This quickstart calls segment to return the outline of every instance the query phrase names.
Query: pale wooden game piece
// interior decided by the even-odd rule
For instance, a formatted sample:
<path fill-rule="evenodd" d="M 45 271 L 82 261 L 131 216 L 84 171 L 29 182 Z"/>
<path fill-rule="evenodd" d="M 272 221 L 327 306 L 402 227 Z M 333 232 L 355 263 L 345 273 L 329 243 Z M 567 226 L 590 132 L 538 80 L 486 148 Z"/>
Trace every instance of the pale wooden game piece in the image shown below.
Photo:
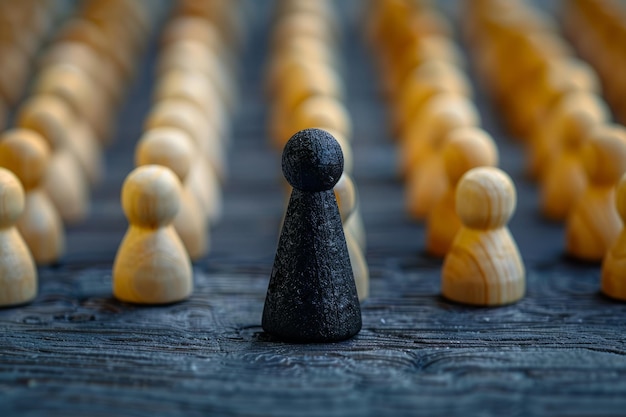
<path fill-rule="evenodd" d="M 123 210 L 129 222 L 129 227 L 117 252 L 113 267 L 113 295 L 121 301 L 143 304 L 162 304 L 180 301 L 189 297 L 193 288 L 193 282 L 191 262 L 183 244 L 171 223 L 174 219 L 180 207 L 181 185 L 174 173 L 169 169 L 159 165 L 146 165 L 135 169 L 128 176 L 123 185 L 121 196 Z"/>
<path fill-rule="evenodd" d="M 446 177 L 442 155 L 442 149 L 447 141 L 449 132 L 458 127 L 478 125 L 480 119 L 474 105 L 468 99 L 461 96 L 443 94 L 434 98 L 432 118 L 424 123 L 431 126 L 422 131 L 426 136 L 419 135 L 410 137 L 411 143 L 403 147 L 412 155 L 413 165 L 408 174 L 406 185 L 406 202 L 408 211 L 413 218 L 419 220 L 425 220 L 438 200 L 442 198 L 448 185 Z"/>
<path fill-rule="evenodd" d="M 615 242 L 606 254 L 603 260 L 602 269 L 601 286 L 602 292 L 610 297 L 624 301 L 626 300 L 626 230 L 623 226 L 621 232 Z M 618 214 L 623 224 L 626 222 L 626 175 L 623 175 L 619 183 L 616 188 L 616 206 Z"/>
<path fill-rule="evenodd" d="M 492 306 L 512 303 L 522 298 L 525 291 L 525 269 L 516 244 L 509 231 L 507 224 L 516 207 L 516 190 L 508 174 L 494 167 L 479 167 L 468 171 L 460 180 L 456 193 L 456 210 L 462 224 L 444 261 L 442 272 L 442 293 L 447 299 L 466 304 Z"/>
<path fill-rule="evenodd" d="M 40 265 L 47 265 L 58 261 L 65 251 L 65 237 L 61 218 L 41 185 L 49 164 L 50 152 L 45 140 L 36 132 L 25 129 L 12 129 L 4 133 L 0 138 L 0 166 L 4 167 L 13 172 L 23 185 L 25 192 L 25 208 L 17 223 L 17 227 L 30 250 L 36 263 Z"/>
<path fill-rule="evenodd" d="M 394 129 L 395 134 L 401 134 L 414 116 L 420 113 L 425 103 L 433 96 L 440 93 L 452 93 L 468 97 L 472 96 L 471 84 L 465 75 L 456 67 L 448 63 L 435 60 L 429 60 L 414 68 L 407 76 L 394 99 L 394 111 L 393 115 Z"/>
<path fill-rule="evenodd" d="M 35 264 L 32 256 L 24 240 L 16 228 L 16 224 L 19 218 L 23 213 L 25 206 L 25 200 L 24 191 L 20 182 L 11 171 L 0 167 L 0 307 L 12 306 L 28 302 L 36 297 L 38 284 Z"/>
<path fill-rule="evenodd" d="M 626 128 L 618 125 L 602 125 L 592 131 L 590 139 L 584 150 L 583 157 L 583 163 L 588 179 L 588 186 L 571 211 L 567 219 L 566 228 L 566 249 L 568 254 L 579 259 L 592 262 L 600 262 L 618 237 L 621 229 L 622 223 L 615 206 L 615 187 L 626 170 Z"/>
<path fill-rule="evenodd" d="M 47 170 L 43 179 L 42 185 L 64 222 L 69 223 L 77 223 L 83 220 L 88 213 L 90 207 L 88 194 L 89 190 L 85 175 L 81 171 L 80 165 L 70 149 L 67 129 L 70 123 L 71 116 L 61 104 L 45 96 L 34 96 L 22 105 L 19 112 L 17 126 L 33 130 L 41 135 L 48 143 L 52 152 Z"/>
<path fill-rule="evenodd" d="M 157 68 L 157 76 L 160 77 L 171 71 L 175 71 L 179 70 L 187 72 L 196 72 L 206 78 L 215 88 L 219 96 L 220 102 L 231 115 L 236 103 L 235 97 L 238 95 L 236 83 L 229 71 L 216 52 L 208 50 L 202 42 L 190 40 L 182 40 L 175 43 L 168 44 L 160 53 Z"/>
<path fill-rule="evenodd" d="M 320 93 L 327 93 L 333 95 L 338 94 L 343 97 L 343 86 L 339 83 L 338 74 L 340 66 L 336 56 L 329 48 L 322 43 L 314 39 L 303 37 L 288 39 L 288 43 L 284 44 L 279 51 L 275 51 L 266 70 L 265 83 L 264 87 L 269 97 L 279 99 L 287 105 L 289 101 L 288 97 L 281 97 L 287 91 L 292 91 L 294 87 L 302 86 L 307 87 L 308 82 L 295 82 L 299 80 L 315 79 L 311 86 L 321 89 Z M 293 91 L 298 94 L 302 91 Z"/>
<path fill-rule="evenodd" d="M 451 93 L 441 93 L 430 98 L 424 106 L 422 111 L 414 117 L 406 128 L 401 137 L 399 157 L 400 172 L 403 176 L 414 175 L 413 168 L 420 169 L 421 163 L 433 153 L 433 144 L 439 142 L 442 136 L 454 128 L 466 126 L 480 126 L 480 116 L 474 104 L 466 97 Z"/>
<path fill-rule="evenodd" d="M 344 138 L 350 141 L 352 137 L 352 121 L 350 115 L 345 106 L 341 101 L 334 97 L 321 95 L 315 95 L 304 100 L 294 108 L 292 112 L 290 136 L 300 130 L 316 126 L 322 129 L 330 129 L 338 133 Z"/>
<path fill-rule="evenodd" d="M 178 177 L 182 185 L 181 206 L 173 222 L 174 227 L 180 237 L 192 260 L 196 260 L 207 254 L 209 246 L 209 237 L 207 227 L 207 219 L 197 198 L 190 188 L 187 179 L 193 163 L 198 160 L 194 157 L 195 148 L 189 137 L 183 131 L 173 128 L 156 128 L 145 132 L 137 144 L 135 152 L 135 160 L 136 166 L 149 165 L 155 164 L 164 166 L 172 170 Z"/>
<path fill-rule="evenodd" d="M 210 127 L 204 126 L 202 115 L 192 104 L 184 100 L 176 99 L 169 99 L 157 103 L 152 109 L 146 120 L 145 125 L 146 130 L 163 127 L 171 127 L 180 129 L 187 133 L 194 141 L 198 150 L 196 157 L 199 161 L 194 161 L 188 180 L 189 186 L 199 200 L 208 219 L 211 224 L 218 222 L 222 214 L 222 195 L 218 177 L 218 170 L 212 162 L 219 163 L 213 154 L 210 162 L 207 155 L 209 149 L 213 149 L 211 143 L 216 144 L 217 138 L 211 138 Z"/>
<path fill-rule="evenodd" d="M 180 99 L 187 100 L 198 108 L 209 122 L 218 132 L 221 138 L 227 138 L 230 134 L 230 128 L 226 111 L 216 90 L 215 84 L 205 76 L 197 72 L 191 72 L 180 69 L 172 69 L 165 73 L 159 78 L 154 91 L 154 102 L 157 102 L 170 99 Z"/>
<path fill-rule="evenodd" d="M 76 117 L 84 118 L 94 130 L 100 142 L 104 145 L 110 140 L 112 123 L 111 108 L 107 107 L 106 95 L 102 93 L 86 73 L 79 67 L 66 63 L 58 63 L 42 69 L 38 74 L 33 90 L 34 94 L 50 94 L 62 98 L 70 107 Z"/>
<path fill-rule="evenodd" d="M 465 173 L 471 169 L 482 166 L 497 166 L 499 158 L 497 146 L 489 134 L 482 129 L 469 127 L 456 129 L 450 132 L 448 140 L 442 151 L 443 162 L 448 182 L 448 186 L 444 195 L 434 206 L 427 218 L 426 231 L 426 250 L 431 255 L 441 257 L 446 255 L 458 231 L 461 227 L 461 222 L 456 212 L 456 191 L 458 182 Z"/>
<path fill-rule="evenodd" d="M 108 112 L 117 103 L 119 90 L 117 86 L 118 80 L 110 62 L 103 59 L 101 55 L 93 48 L 84 43 L 76 41 L 60 41 L 55 43 L 45 50 L 43 54 L 38 60 L 38 65 L 41 69 L 63 63 L 67 63 L 80 69 L 92 80 L 97 91 L 103 93 L 103 99 Z"/>
<path fill-rule="evenodd" d="M 533 179 L 542 179 L 546 170 L 558 156 L 563 148 L 563 144 L 567 142 L 567 138 L 573 136 L 587 135 L 590 129 L 599 124 L 608 122 L 610 118 L 610 112 L 606 104 L 601 97 L 593 93 L 581 91 L 576 91 L 565 94 L 553 105 L 541 124 L 535 130 L 529 138 L 528 145 L 529 145 L 527 158 L 528 164 L 528 174 Z"/>
<path fill-rule="evenodd" d="M 358 243 L 356 238 L 348 228 L 347 225 L 348 220 L 352 217 L 356 210 L 356 188 L 350 176 L 344 172 L 337 183 L 334 187 L 334 191 L 343 224 L 343 228 L 357 291 L 359 301 L 362 301 L 369 296 L 369 270 L 362 250 Z"/>
<path fill-rule="evenodd" d="M 219 179 L 223 182 L 227 175 L 225 151 L 225 144 L 214 126 L 212 126 L 208 120 L 204 118 L 202 113 L 198 108 L 188 101 L 182 98 L 168 98 L 170 99 L 160 100 L 153 105 L 144 124 L 145 129 L 150 129 L 160 127 L 175 127 L 185 131 L 193 140 L 205 162 Z"/>

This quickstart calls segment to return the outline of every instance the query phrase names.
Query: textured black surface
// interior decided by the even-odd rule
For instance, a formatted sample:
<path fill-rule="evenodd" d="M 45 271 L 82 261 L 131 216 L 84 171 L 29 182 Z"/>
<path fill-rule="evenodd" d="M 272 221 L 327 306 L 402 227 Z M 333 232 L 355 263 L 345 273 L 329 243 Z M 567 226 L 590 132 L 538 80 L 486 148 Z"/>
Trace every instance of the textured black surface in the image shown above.
<path fill-rule="evenodd" d="M 343 155 L 339 144 L 329 133 L 318 129 L 305 129 L 294 134 L 285 146 L 282 158 L 282 168 L 284 176 L 293 187 L 286 213 L 271 274 L 263 312 L 262 326 L 265 331 L 279 339 L 302 343 L 317 343 L 343 341 L 357 334 L 362 326 L 361 311 L 336 198 L 332 189 L 338 181 L 343 171 Z"/>
<path fill-rule="evenodd" d="M 308 343 L 331 342 L 345 340 L 357 334 L 362 327 L 361 312 L 340 217 L 333 191 L 306 192 L 294 188 L 288 206 L 271 275 L 264 307 L 262 325 L 265 331 L 283 340 Z"/>
<path fill-rule="evenodd" d="M 94 195 L 94 212 L 85 224 L 68 231 L 68 254 L 59 267 L 40 270 L 40 295 L 30 306 L 0 310 L 0 416 L 285 416 L 626 416 L 626 305 L 599 295 L 599 267 L 572 263 L 563 257 L 563 226 L 543 222 L 537 214 L 538 191 L 522 177 L 523 154 L 519 145 L 502 134 L 495 112 L 478 96 L 485 127 L 498 140 L 504 169 L 512 175 L 518 191 L 518 208 L 510 226 L 528 270 L 527 296 L 517 304 L 494 309 L 465 307 L 442 300 L 439 286 L 440 262 L 424 256 L 424 229 L 410 222 L 405 214 L 402 188 L 396 178 L 393 142 L 387 133 L 384 100 L 377 94 L 375 77 L 359 34 L 359 20 L 342 15 L 345 30 L 344 49 L 348 102 L 354 123 L 355 178 L 368 238 L 367 258 L 371 273 L 371 297 L 362 303 L 363 329 L 352 340 L 330 344 L 289 344 L 267 339 L 261 327 L 261 316 L 285 202 L 279 156 L 269 144 L 265 132 L 267 113 L 260 86 L 269 13 L 264 2 L 250 1 L 256 5 L 245 65 L 242 103 L 230 156 L 230 177 L 225 189 L 225 218 L 212 234 L 213 252 L 195 266 L 195 292 L 189 300 L 175 305 L 144 308 L 120 303 L 111 298 L 111 263 L 127 226 L 118 203 L 122 180 L 132 167 L 132 151 L 149 104 L 150 61 L 146 61 L 122 115 L 118 141 L 107 157 L 108 178 Z M 342 0 L 340 4 L 364 5 Z"/>

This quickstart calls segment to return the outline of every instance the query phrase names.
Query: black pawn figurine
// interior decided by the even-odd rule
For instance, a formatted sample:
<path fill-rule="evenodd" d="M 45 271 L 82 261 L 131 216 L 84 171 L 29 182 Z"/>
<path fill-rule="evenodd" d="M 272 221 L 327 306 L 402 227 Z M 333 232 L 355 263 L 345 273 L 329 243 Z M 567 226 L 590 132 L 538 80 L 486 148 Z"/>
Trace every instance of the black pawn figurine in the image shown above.
<path fill-rule="evenodd" d="M 298 132 L 290 138 L 284 149 L 282 157 L 282 168 L 284 176 L 293 188 L 283 225 L 264 306 L 262 325 L 266 332 L 282 340 L 301 343 L 333 342 L 347 339 L 357 334 L 362 326 L 360 307 L 339 211 L 333 190 L 343 171 L 343 156 L 339 143 L 328 133 L 319 129 L 307 129 Z"/>

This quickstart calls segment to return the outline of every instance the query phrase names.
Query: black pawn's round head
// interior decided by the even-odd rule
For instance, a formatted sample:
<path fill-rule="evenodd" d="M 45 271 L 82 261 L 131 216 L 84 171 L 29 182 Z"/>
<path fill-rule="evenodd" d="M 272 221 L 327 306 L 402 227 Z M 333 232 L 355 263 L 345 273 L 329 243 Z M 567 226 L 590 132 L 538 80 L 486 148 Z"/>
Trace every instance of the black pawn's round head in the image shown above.
<path fill-rule="evenodd" d="M 338 142 L 326 131 L 319 129 L 306 129 L 298 132 L 292 136 L 285 146 L 282 157 L 282 168 L 284 176 L 293 187 L 300 190 L 310 192 L 317 192 L 332 189 L 341 177 L 344 162 L 341 148 Z"/>

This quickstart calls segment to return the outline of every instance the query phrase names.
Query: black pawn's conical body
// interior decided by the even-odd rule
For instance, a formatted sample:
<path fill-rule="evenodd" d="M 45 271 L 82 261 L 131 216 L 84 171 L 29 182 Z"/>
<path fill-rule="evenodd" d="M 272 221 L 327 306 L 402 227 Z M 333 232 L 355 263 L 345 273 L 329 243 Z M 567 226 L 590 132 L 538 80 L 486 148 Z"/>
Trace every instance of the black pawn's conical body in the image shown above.
<path fill-rule="evenodd" d="M 339 145 L 327 132 L 315 129 L 308 129 L 297 133 L 291 138 L 283 154 L 283 171 L 290 184 L 294 186 L 284 221 L 268 289 L 263 313 L 262 326 L 265 331 L 283 340 L 305 343 L 341 341 L 356 335 L 361 329 L 361 312 L 339 211 L 332 188 L 339 178 L 343 169 L 343 159 Z"/>

